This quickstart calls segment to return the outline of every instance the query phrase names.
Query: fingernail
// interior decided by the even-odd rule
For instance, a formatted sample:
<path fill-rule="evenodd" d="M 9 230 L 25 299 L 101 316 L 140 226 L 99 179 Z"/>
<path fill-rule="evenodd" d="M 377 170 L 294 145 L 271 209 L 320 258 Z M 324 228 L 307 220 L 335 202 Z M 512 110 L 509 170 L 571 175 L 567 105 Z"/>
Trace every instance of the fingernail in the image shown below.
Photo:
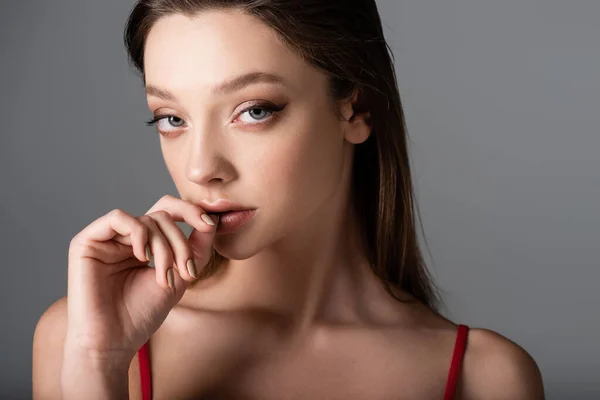
<path fill-rule="evenodd" d="M 197 278 L 197 272 L 194 260 L 193 259 L 189 259 L 187 262 L 187 268 L 189 273 L 193 278 Z"/>
<path fill-rule="evenodd" d="M 206 214 L 202 214 L 201 217 L 202 220 L 206 223 L 211 226 L 215 226 L 215 222 L 211 219 L 211 217 Z"/>
<path fill-rule="evenodd" d="M 148 261 L 151 262 L 153 257 L 148 244 L 146 244 L 145 249 L 145 254 Z"/>
<path fill-rule="evenodd" d="M 172 290 L 174 287 L 174 272 L 172 268 L 169 268 L 167 271 L 167 279 L 168 285 Z"/>

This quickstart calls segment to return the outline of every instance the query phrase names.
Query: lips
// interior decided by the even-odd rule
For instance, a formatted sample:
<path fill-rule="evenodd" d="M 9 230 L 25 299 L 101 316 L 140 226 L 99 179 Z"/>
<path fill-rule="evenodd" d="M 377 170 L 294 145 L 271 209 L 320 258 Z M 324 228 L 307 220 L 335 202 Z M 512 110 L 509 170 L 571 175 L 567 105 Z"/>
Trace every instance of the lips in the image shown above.
<path fill-rule="evenodd" d="M 235 231 L 243 225 L 252 220 L 256 212 L 256 208 L 247 206 L 224 199 L 219 199 L 213 203 L 201 202 L 198 204 L 209 216 L 218 217 L 219 219 L 219 223 L 217 229 L 217 233 L 229 233 Z"/>
<path fill-rule="evenodd" d="M 232 211 L 216 214 L 220 216 L 219 223 L 217 229 L 217 234 L 230 233 L 235 231 L 244 225 L 255 217 L 256 210 L 251 209 L 249 210 L 244 210 Z"/>
<path fill-rule="evenodd" d="M 213 203 L 200 202 L 198 205 L 208 214 L 224 214 L 228 212 L 237 211 L 242 211 L 252 209 L 254 209 L 254 207 L 245 206 L 228 200 L 220 199 Z"/>
<path fill-rule="evenodd" d="M 229 210 L 221 212 L 206 212 L 209 216 L 213 217 L 217 217 L 219 221 L 219 225 L 222 221 L 226 221 L 231 220 L 232 216 L 251 211 L 253 211 L 249 209 L 247 210 Z M 212 219 L 216 220 L 216 218 Z"/>

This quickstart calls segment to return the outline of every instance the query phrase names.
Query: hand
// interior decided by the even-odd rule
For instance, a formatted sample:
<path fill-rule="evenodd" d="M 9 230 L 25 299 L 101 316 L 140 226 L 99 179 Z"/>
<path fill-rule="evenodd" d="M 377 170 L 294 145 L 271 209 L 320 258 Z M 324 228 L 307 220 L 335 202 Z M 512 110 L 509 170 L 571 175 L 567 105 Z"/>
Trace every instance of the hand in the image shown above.
<path fill-rule="evenodd" d="M 160 326 L 170 311 L 181 298 L 189 284 L 209 261 L 212 254 L 212 246 L 218 222 L 217 216 L 209 216 L 198 206 L 172 196 L 164 196 L 144 216 L 134 217 L 121 210 L 116 209 L 94 221 L 74 237 L 70 243 L 68 259 L 68 326 L 65 344 L 65 358 L 68 352 L 82 354 L 98 359 L 118 360 L 128 364 L 138 350 Z M 193 227 L 194 249 L 175 221 L 187 223 Z M 155 268 L 148 267 L 147 249 L 154 256 Z M 197 270 L 194 274 L 193 263 Z"/>

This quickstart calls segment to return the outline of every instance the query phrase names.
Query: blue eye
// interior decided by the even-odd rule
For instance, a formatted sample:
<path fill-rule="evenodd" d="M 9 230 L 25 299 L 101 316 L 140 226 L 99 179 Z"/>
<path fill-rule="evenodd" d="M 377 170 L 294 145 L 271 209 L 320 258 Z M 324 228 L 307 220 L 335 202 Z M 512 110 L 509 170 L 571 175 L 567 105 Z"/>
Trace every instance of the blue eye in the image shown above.
<path fill-rule="evenodd" d="M 270 103 L 262 103 L 258 104 L 255 104 L 247 108 L 240 113 L 240 118 L 242 122 L 248 125 L 256 125 L 270 119 L 276 114 L 284 109 L 287 105 L 277 105 Z M 249 119 L 244 117 L 245 115 L 249 116 Z"/>
<path fill-rule="evenodd" d="M 157 128 L 158 132 L 165 136 L 170 136 L 174 130 L 181 127 L 185 124 L 184 120 L 176 116 L 172 115 L 159 115 L 148 121 L 146 123 L 147 126 L 152 126 L 158 124 Z"/>
<path fill-rule="evenodd" d="M 250 116 L 254 121 L 261 121 L 271 115 L 274 111 L 268 110 L 265 108 L 258 107 L 254 107 L 252 108 L 247 110 L 242 113 L 242 115 L 246 114 Z M 243 121 L 246 122 L 252 123 L 252 121 Z"/>
<path fill-rule="evenodd" d="M 164 115 L 162 116 L 157 116 L 150 120 L 146 122 L 146 125 L 151 126 L 163 121 L 163 120 L 167 120 L 171 126 L 178 127 L 182 126 L 184 122 L 181 118 L 171 115 Z"/>
<path fill-rule="evenodd" d="M 238 116 L 241 120 L 242 123 L 249 126 L 262 124 L 274 119 L 279 112 L 286 108 L 287 104 L 280 105 L 276 105 L 269 102 L 264 103 L 256 103 L 242 111 Z M 177 136 L 181 133 L 181 129 L 186 124 L 184 120 L 174 115 L 158 115 L 146 122 L 147 126 L 159 125 L 157 127 L 158 132 L 164 136 L 170 137 Z"/>
<path fill-rule="evenodd" d="M 182 119 L 175 116 L 169 116 L 165 118 L 168 122 L 171 125 L 175 127 L 179 127 L 183 125 L 184 123 L 184 121 Z"/>

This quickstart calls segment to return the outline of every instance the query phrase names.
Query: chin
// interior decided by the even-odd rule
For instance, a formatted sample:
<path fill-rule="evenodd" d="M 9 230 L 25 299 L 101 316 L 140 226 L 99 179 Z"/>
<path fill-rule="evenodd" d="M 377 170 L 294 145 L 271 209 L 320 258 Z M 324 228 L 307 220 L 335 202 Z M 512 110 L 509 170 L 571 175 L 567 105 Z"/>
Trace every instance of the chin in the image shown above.
<path fill-rule="evenodd" d="M 272 224 L 270 229 L 262 229 L 258 226 L 247 226 L 251 229 L 243 229 L 239 231 L 227 234 L 218 234 L 215 238 L 214 247 L 217 252 L 224 257 L 233 260 L 243 260 L 248 259 L 271 247 L 284 237 L 278 228 L 283 228 L 280 226 L 272 226 L 277 224 Z"/>
<path fill-rule="evenodd" d="M 215 245 L 215 250 L 222 256 L 230 260 L 245 260 L 252 257 L 258 253 L 261 249 L 252 250 L 254 249 L 228 246 L 219 246 Z"/>
<path fill-rule="evenodd" d="M 217 252 L 224 257 L 233 260 L 246 260 L 269 248 L 284 238 L 289 234 L 290 221 L 285 218 L 265 219 L 263 215 L 262 218 L 256 218 L 248 224 L 235 231 L 228 233 L 217 233 L 215 237 L 214 247 Z"/>
<path fill-rule="evenodd" d="M 227 234 L 220 234 L 215 237 L 214 248 L 219 254 L 228 259 L 235 260 L 244 260 L 252 257 L 260 252 L 264 248 L 259 244 L 260 238 L 251 230 L 244 232 L 235 232 Z"/>

